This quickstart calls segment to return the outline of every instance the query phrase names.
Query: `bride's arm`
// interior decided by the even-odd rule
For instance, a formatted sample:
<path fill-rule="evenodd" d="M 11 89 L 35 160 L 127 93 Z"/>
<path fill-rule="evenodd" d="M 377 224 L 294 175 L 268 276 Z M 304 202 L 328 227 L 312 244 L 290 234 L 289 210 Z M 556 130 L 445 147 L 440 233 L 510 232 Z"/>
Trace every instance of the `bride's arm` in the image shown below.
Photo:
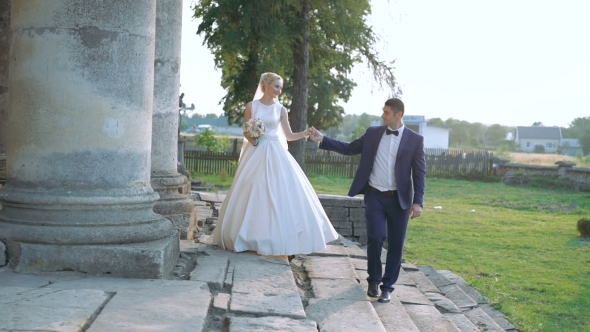
<path fill-rule="evenodd" d="M 298 140 L 309 136 L 308 131 L 308 130 L 296 133 L 293 133 L 289 123 L 287 111 L 285 107 L 282 107 L 281 114 L 281 124 L 286 137 L 288 141 Z"/>
<path fill-rule="evenodd" d="M 251 102 L 247 102 L 244 114 L 244 123 L 250 120 L 252 116 L 252 111 Z M 254 145 L 256 141 L 256 139 L 255 138 L 251 138 L 249 134 L 247 132 L 243 132 L 244 137 L 252 144 Z"/>

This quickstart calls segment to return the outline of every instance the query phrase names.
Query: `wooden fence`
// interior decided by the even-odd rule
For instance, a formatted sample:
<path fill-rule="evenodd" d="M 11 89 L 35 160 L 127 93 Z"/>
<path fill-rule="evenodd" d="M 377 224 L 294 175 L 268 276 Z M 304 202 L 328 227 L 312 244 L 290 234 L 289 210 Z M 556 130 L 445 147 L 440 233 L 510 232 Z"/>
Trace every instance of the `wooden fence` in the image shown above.
<path fill-rule="evenodd" d="M 428 176 L 450 176 L 462 174 L 491 174 L 493 153 L 487 151 L 454 149 L 425 149 Z M 322 151 L 314 155 L 306 155 L 306 174 L 336 176 L 352 178 L 355 174 L 361 155 L 351 156 L 346 156 L 327 151 Z M 217 153 L 205 151 L 185 151 L 185 166 L 188 171 L 209 174 L 218 174 L 224 172 L 230 175 L 235 174 L 240 153 L 226 152 Z"/>

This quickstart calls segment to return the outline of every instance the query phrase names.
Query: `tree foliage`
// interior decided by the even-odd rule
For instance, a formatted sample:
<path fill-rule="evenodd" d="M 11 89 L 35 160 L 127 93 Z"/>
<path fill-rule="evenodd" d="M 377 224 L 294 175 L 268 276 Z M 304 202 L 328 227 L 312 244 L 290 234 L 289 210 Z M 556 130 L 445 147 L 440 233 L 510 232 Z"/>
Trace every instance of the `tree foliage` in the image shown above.
<path fill-rule="evenodd" d="M 215 136 L 219 133 L 213 131 L 207 128 L 200 133 L 196 134 L 194 138 L 196 146 L 206 147 L 208 151 L 217 152 L 222 152 L 230 147 L 231 143 L 227 137 L 219 137 Z"/>
<path fill-rule="evenodd" d="M 354 65 L 364 61 L 372 71 L 377 81 L 394 89 L 395 85 L 392 63 L 382 62 L 372 47 L 378 38 L 366 21 L 371 9 L 369 0 L 306 0 L 311 7 L 309 18 L 305 19 L 300 15 L 303 0 L 275 0 L 271 2 L 259 0 L 201 0 L 194 5 L 194 17 L 202 20 L 196 33 L 203 35 L 207 46 L 214 55 L 215 66 L 223 71 L 221 85 L 227 92 L 221 101 L 230 123 L 241 123 L 245 104 L 251 100 L 255 92 L 260 74 L 267 71 L 276 72 L 284 78 L 284 91 L 280 101 L 288 107 L 292 104 L 292 87 L 295 71 L 295 46 L 301 40 L 305 24 L 309 29 L 309 56 L 307 122 L 319 129 L 334 127 L 341 123 L 344 110 L 338 103 L 348 101 L 355 84 L 349 76 Z"/>
<path fill-rule="evenodd" d="M 587 117 L 582 117 L 576 118 L 570 123 L 568 128 L 562 128 L 562 136 L 570 138 L 578 138 L 584 154 L 590 154 L 590 116 Z"/>

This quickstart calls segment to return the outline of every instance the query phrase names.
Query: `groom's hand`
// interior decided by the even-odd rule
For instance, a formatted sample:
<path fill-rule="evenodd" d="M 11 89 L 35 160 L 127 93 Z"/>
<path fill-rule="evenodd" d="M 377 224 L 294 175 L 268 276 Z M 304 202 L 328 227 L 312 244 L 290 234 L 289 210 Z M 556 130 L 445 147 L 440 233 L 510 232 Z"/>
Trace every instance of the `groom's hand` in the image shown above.
<path fill-rule="evenodd" d="M 413 219 L 421 216 L 423 208 L 418 204 L 412 204 L 410 213 L 411 217 L 410 219 Z"/>
<path fill-rule="evenodd" d="M 309 139 L 313 140 L 311 141 L 321 142 L 323 139 L 323 134 L 315 128 L 313 126 L 309 128 Z"/>

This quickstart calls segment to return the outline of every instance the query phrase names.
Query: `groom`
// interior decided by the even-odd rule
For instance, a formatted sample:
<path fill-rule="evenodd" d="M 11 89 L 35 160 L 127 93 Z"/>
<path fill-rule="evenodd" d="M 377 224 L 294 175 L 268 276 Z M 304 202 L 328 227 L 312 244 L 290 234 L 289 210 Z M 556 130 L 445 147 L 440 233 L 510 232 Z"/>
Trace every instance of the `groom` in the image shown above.
<path fill-rule="evenodd" d="M 404 114 L 404 103 L 398 98 L 387 99 L 383 108 L 383 126 L 370 127 L 363 136 L 349 143 L 339 141 L 323 136 L 316 128 L 310 127 L 310 139 L 320 142 L 320 149 L 333 151 L 346 155 L 362 154 L 360 163 L 348 194 L 352 197 L 360 193 L 364 194 L 366 224 L 368 241 L 367 245 L 368 275 L 367 281 L 369 285 L 367 295 L 371 297 L 379 297 L 378 302 L 389 302 L 393 287 L 399 276 L 404 242 L 409 219 L 419 217 L 422 213 L 425 184 L 425 170 L 424 137 L 405 127 L 402 121 Z M 385 237 L 389 240 L 385 271 L 382 271 L 381 253 Z M 381 283 L 381 294 L 378 292 Z"/>

